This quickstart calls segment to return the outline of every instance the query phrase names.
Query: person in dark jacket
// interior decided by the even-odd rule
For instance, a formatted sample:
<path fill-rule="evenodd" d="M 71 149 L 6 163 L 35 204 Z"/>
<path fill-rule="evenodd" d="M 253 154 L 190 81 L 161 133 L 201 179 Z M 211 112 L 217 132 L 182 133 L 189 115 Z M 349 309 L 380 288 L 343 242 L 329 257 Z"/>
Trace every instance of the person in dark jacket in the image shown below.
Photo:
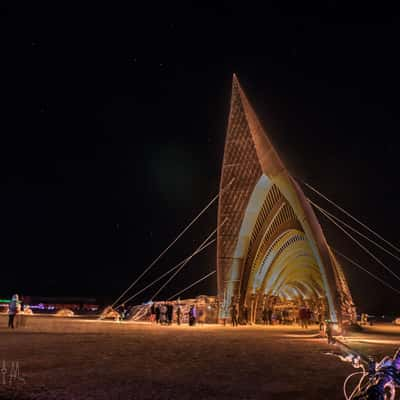
<path fill-rule="evenodd" d="M 181 323 L 182 312 L 180 307 L 178 304 L 178 307 L 176 311 L 177 323 L 179 326 Z"/>
<path fill-rule="evenodd" d="M 170 303 L 168 303 L 167 306 L 167 324 L 170 325 L 172 324 L 173 316 L 173 305 Z"/>
<path fill-rule="evenodd" d="M 159 322 L 160 324 L 160 316 L 161 314 L 159 305 L 156 305 L 155 310 L 155 317 L 157 325 Z"/>
<path fill-rule="evenodd" d="M 266 325 L 267 325 L 268 321 L 268 310 L 264 307 L 262 311 L 262 316 L 263 324 Z"/>
<path fill-rule="evenodd" d="M 245 305 L 243 308 L 243 318 L 242 322 L 245 326 L 246 325 L 249 323 L 249 310 L 247 306 Z"/>
<path fill-rule="evenodd" d="M 307 319 L 308 315 L 307 310 L 305 307 L 301 307 L 299 311 L 299 318 L 301 325 L 301 327 L 307 329 L 308 327 L 308 323 Z"/>
<path fill-rule="evenodd" d="M 272 318 L 273 312 L 272 308 L 268 308 L 267 312 L 268 318 L 268 324 L 271 325 L 272 325 Z"/>
<path fill-rule="evenodd" d="M 236 304 L 232 304 L 231 309 L 231 320 L 233 328 L 238 326 L 238 322 L 237 315 L 238 314 L 237 310 L 237 306 Z"/>

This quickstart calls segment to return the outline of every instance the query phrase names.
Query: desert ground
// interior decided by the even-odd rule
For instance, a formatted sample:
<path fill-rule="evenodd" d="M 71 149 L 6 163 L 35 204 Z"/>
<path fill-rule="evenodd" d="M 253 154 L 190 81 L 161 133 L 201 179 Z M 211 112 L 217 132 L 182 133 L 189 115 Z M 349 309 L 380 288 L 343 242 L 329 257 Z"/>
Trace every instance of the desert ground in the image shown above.
<path fill-rule="evenodd" d="M 137 323 L 87 320 L 50 317 L 27 317 L 27 326 L 13 330 L 7 328 L 6 316 L 0 316 L 0 399 L 209 399 L 327 399 L 343 399 L 342 384 L 348 374 L 355 371 L 352 366 L 324 353 L 335 348 L 327 343 L 326 339 L 320 338 L 316 329 L 303 330 L 298 327 L 271 326 L 244 326 L 236 328 L 214 325 L 194 326 L 157 326 L 145 323 Z M 346 340 L 355 349 L 381 357 L 386 354 L 392 354 L 400 344 L 400 327 L 388 324 L 365 328 L 365 332 L 350 335 Z M 18 376 L 8 380 L 12 362 L 18 362 L 19 370 Z"/>

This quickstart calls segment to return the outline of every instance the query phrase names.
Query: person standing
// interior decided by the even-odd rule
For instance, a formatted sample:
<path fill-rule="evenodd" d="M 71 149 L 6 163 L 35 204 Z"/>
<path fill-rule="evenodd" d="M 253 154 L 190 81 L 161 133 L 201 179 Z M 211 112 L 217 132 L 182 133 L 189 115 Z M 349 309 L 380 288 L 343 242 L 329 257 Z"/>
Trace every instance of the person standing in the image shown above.
<path fill-rule="evenodd" d="M 153 323 L 155 320 L 156 311 L 155 310 L 155 305 L 156 304 L 152 303 L 150 309 L 150 321 Z"/>
<path fill-rule="evenodd" d="M 18 311 L 19 304 L 18 295 L 16 294 L 15 293 L 12 297 L 11 301 L 9 304 L 9 310 L 8 312 L 9 316 L 8 327 L 12 329 L 14 329 L 14 320 L 16 315 Z"/>
<path fill-rule="evenodd" d="M 246 325 L 250 322 L 248 320 L 249 318 L 249 310 L 247 306 L 245 305 L 243 309 L 243 324 Z"/>
<path fill-rule="evenodd" d="M 267 325 L 268 319 L 268 312 L 266 308 L 264 307 L 262 311 L 262 316 L 263 324 L 266 325 Z"/>
<path fill-rule="evenodd" d="M 181 319 L 182 313 L 181 308 L 178 304 L 178 307 L 176 311 L 177 323 L 179 326 L 181 323 Z"/>
<path fill-rule="evenodd" d="M 121 308 L 120 315 L 119 319 L 120 321 L 125 320 L 127 312 L 124 302 L 122 305 L 121 303 Z"/>
<path fill-rule="evenodd" d="M 326 320 L 326 329 L 325 333 L 326 333 L 328 341 L 328 344 L 335 344 L 336 342 L 335 338 L 333 336 L 333 332 L 332 321 L 328 320 L 327 322 Z"/>
<path fill-rule="evenodd" d="M 167 308 L 167 304 L 165 303 L 161 305 L 160 312 L 161 310 L 160 321 L 161 325 L 163 325 L 167 324 L 168 320 L 167 319 L 167 313 L 168 309 Z"/>
<path fill-rule="evenodd" d="M 299 311 L 299 318 L 301 325 L 302 328 L 307 329 L 308 326 L 307 321 L 307 315 L 308 317 L 307 309 L 303 306 L 302 306 Z"/>
<path fill-rule="evenodd" d="M 173 305 L 170 303 L 168 303 L 167 306 L 167 324 L 170 325 L 172 324 L 173 316 Z"/>
<path fill-rule="evenodd" d="M 267 311 L 268 319 L 268 324 L 271 325 L 272 325 L 272 320 L 273 310 L 270 306 Z"/>
<path fill-rule="evenodd" d="M 161 313 L 160 306 L 158 305 L 156 305 L 155 309 L 155 313 L 156 323 L 159 324 L 160 322 L 160 317 Z"/>
<path fill-rule="evenodd" d="M 233 328 L 238 326 L 237 311 L 237 306 L 236 304 L 232 304 L 231 309 L 231 320 Z"/>
<path fill-rule="evenodd" d="M 194 304 L 193 303 L 190 307 L 189 314 L 189 324 L 190 326 L 194 326 L 196 323 L 196 309 Z"/>
<path fill-rule="evenodd" d="M 288 321 L 289 319 L 289 314 L 287 310 L 285 309 L 284 308 L 282 312 L 283 324 L 286 325 L 289 323 Z"/>
<path fill-rule="evenodd" d="M 312 316 L 312 312 L 310 308 L 308 306 L 306 309 L 306 328 L 309 328 L 307 327 L 311 324 Z"/>
<path fill-rule="evenodd" d="M 305 312 L 303 307 L 301 306 L 299 309 L 298 313 L 298 317 L 299 323 L 302 328 L 304 328 L 304 314 Z"/>
<path fill-rule="evenodd" d="M 318 314 L 318 318 L 319 330 L 322 331 L 324 326 L 322 312 L 319 312 Z"/>
<path fill-rule="evenodd" d="M 276 319 L 278 324 L 281 325 L 282 323 L 282 312 L 281 310 L 277 310 L 276 315 Z"/>

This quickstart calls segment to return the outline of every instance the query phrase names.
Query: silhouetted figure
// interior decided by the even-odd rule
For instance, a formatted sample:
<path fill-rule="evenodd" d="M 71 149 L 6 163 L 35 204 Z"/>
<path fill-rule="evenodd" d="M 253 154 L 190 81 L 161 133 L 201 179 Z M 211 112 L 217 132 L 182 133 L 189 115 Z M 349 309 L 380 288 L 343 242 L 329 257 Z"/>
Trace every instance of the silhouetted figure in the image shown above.
<path fill-rule="evenodd" d="M 273 312 L 272 308 L 268 308 L 267 312 L 268 318 L 268 324 L 271 325 L 272 325 L 272 318 Z"/>
<path fill-rule="evenodd" d="M 172 324 L 173 316 L 173 305 L 170 303 L 168 303 L 167 306 L 167 324 L 170 325 Z"/>
<path fill-rule="evenodd" d="M 157 305 L 155 308 L 155 317 L 157 325 L 159 322 L 160 324 L 160 318 L 161 314 L 160 307 Z"/>
<path fill-rule="evenodd" d="M 299 311 L 299 318 L 302 329 L 303 328 L 307 329 L 308 327 L 308 319 L 310 315 L 306 307 L 301 307 Z"/>
<path fill-rule="evenodd" d="M 179 305 L 176 311 L 177 323 L 179 326 L 181 323 L 182 312 L 180 307 Z"/>
<path fill-rule="evenodd" d="M 9 310 L 8 312 L 9 316 L 8 327 L 14 329 L 14 323 L 15 315 L 17 314 L 19 305 L 18 296 L 19 295 L 15 294 L 12 297 L 11 301 L 9 304 Z"/>
<path fill-rule="evenodd" d="M 279 325 L 283 324 L 282 323 L 282 311 L 278 310 L 276 314 L 276 319 Z"/>
<path fill-rule="evenodd" d="M 127 310 L 124 303 L 122 305 L 121 303 L 120 310 L 120 321 L 124 320 L 126 318 Z"/>
<path fill-rule="evenodd" d="M 264 325 L 267 325 L 268 321 L 268 312 L 266 308 L 264 307 L 262 311 L 262 318 Z"/>
<path fill-rule="evenodd" d="M 150 308 L 150 321 L 153 322 L 155 321 L 156 317 L 156 313 L 155 308 L 156 308 L 154 303 L 153 302 Z"/>
<path fill-rule="evenodd" d="M 249 315 L 249 311 L 247 306 L 244 306 L 243 311 L 243 324 L 247 325 L 249 323 L 248 319 Z"/>
<path fill-rule="evenodd" d="M 197 317 L 195 305 L 191 305 L 190 307 L 189 314 L 189 324 L 190 326 L 194 326 L 196 323 L 196 317 Z"/>
<path fill-rule="evenodd" d="M 332 323 L 331 321 L 327 321 L 326 328 L 326 333 L 328 341 L 328 344 L 335 344 L 336 342 L 336 341 L 333 336 L 333 328 Z"/>
<path fill-rule="evenodd" d="M 236 304 L 233 304 L 231 307 L 231 318 L 232 326 L 234 327 L 238 326 L 237 312 L 237 308 Z"/>
<path fill-rule="evenodd" d="M 167 307 L 166 303 L 165 303 L 161 305 L 160 310 L 160 323 L 162 324 L 166 324 L 167 322 Z"/>
<path fill-rule="evenodd" d="M 318 318 L 319 330 L 322 331 L 324 326 L 322 313 L 318 313 Z"/>
<path fill-rule="evenodd" d="M 282 312 L 283 324 L 285 325 L 289 324 L 289 314 L 288 310 L 284 309 Z"/>

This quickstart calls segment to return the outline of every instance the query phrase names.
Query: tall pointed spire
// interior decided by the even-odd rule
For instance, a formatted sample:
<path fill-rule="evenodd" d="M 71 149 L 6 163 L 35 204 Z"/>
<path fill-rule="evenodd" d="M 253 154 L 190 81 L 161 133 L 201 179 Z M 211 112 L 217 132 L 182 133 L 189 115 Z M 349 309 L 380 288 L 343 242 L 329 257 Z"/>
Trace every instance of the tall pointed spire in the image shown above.
<path fill-rule="evenodd" d="M 218 213 L 219 224 L 228 217 L 228 221 L 218 233 L 217 262 L 219 295 L 231 301 L 249 302 L 256 308 L 252 311 L 254 319 L 257 311 L 256 305 L 263 293 L 286 296 L 290 293 L 300 293 L 304 296 L 326 296 L 326 304 L 332 319 L 353 319 L 354 311 L 351 295 L 340 266 L 331 253 L 321 228 L 315 215 L 301 189 L 290 175 L 276 150 L 267 135 L 241 86 L 235 73 L 233 75 L 231 105 L 223 160 L 221 180 L 221 189 L 234 179 L 234 183 L 225 191 L 221 191 Z"/>
<path fill-rule="evenodd" d="M 233 87 L 240 97 L 246 117 L 256 150 L 259 162 L 263 171 L 266 175 L 271 177 L 277 175 L 286 169 L 278 154 L 263 128 L 246 95 L 244 92 L 236 75 L 233 75 Z"/>

